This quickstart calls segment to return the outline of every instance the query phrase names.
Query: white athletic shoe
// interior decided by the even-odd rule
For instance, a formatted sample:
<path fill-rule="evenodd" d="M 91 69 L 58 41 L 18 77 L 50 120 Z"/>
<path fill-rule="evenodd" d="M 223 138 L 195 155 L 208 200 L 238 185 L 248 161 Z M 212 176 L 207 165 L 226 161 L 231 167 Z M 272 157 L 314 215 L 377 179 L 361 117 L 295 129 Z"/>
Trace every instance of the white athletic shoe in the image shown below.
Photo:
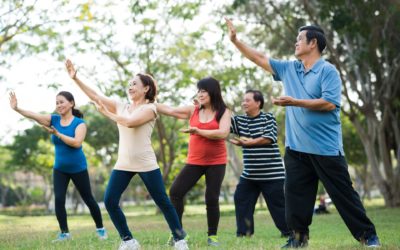
<path fill-rule="evenodd" d="M 181 239 L 183 240 L 180 240 L 176 242 L 175 241 L 174 248 L 177 250 L 189 250 L 189 248 L 186 240 L 185 239 Z"/>
<path fill-rule="evenodd" d="M 118 249 L 119 250 L 138 250 L 140 249 L 140 245 L 138 241 L 136 239 L 132 239 L 127 241 L 122 241 Z"/>

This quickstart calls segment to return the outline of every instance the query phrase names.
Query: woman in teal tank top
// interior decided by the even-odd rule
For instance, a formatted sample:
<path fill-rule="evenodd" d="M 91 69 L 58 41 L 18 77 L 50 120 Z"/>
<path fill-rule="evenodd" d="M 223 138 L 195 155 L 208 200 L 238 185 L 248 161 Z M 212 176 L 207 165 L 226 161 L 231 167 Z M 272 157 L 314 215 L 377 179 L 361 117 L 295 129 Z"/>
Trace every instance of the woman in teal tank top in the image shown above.
<path fill-rule="evenodd" d="M 67 216 L 65 207 L 66 193 L 70 179 L 74 183 L 85 203 L 88 207 L 96 225 L 96 230 L 97 236 L 101 239 L 107 239 L 107 234 L 103 226 L 101 213 L 99 207 L 92 194 L 85 156 L 82 149 L 82 144 L 86 134 L 86 126 L 83 120 L 83 114 L 78 110 L 74 108 L 75 104 L 74 97 L 70 92 L 62 91 L 56 95 L 56 110 L 57 114 L 41 114 L 22 109 L 18 105 L 17 98 L 14 92 L 10 93 L 10 107 L 22 115 L 35 121 L 41 125 L 52 134 L 52 141 L 55 146 L 55 161 L 53 171 L 53 180 L 55 199 L 55 210 L 57 219 L 59 223 L 60 232 L 54 241 L 62 241 L 71 239 L 67 222 Z"/>

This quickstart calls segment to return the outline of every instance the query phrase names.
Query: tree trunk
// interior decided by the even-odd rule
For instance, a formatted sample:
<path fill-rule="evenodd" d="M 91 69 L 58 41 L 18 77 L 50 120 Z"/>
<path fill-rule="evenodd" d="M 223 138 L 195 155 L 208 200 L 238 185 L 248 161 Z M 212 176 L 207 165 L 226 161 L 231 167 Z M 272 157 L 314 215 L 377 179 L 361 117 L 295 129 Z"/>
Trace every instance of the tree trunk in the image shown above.
<path fill-rule="evenodd" d="M 1 190 L 2 190 L 1 195 L 1 203 L 3 207 L 6 207 L 7 205 L 7 200 L 6 200 L 8 192 L 10 188 L 7 186 L 3 186 Z"/>
<path fill-rule="evenodd" d="M 374 183 L 377 185 L 384 199 L 386 206 L 391 207 L 395 207 L 400 206 L 400 193 L 398 189 L 397 185 L 390 185 L 390 180 L 385 179 L 382 175 L 381 170 L 383 166 L 383 162 L 378 159 L 380 159 L 379 155 L 380 149 L 377 149 L 376 142 L 372 140 L 374 140 L 374 136 L 371 136 L 371 133 L 366 133 L 359 120 L 352 120 L 353 124 L 354 124 L 362 142 L 367 156 L 368 162 L 371 167 L 371 172 Z M 369 125 L 368 131 L 374 131 L 377 137 L 382 136 L 378 131 L 379 127 L 376 121 L 371 121 L 371 118 L 367 117 L 370 121 L 366 123 Z"/>

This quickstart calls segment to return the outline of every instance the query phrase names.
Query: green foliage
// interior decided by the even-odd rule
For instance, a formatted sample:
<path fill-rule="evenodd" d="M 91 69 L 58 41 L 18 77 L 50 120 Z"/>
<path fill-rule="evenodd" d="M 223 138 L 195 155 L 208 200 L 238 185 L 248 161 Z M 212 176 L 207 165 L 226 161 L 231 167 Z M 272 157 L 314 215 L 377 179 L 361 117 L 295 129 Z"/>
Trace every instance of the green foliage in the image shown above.
<path fill-rule="evenodd" d="M 362 166 L 366 164 L 367 164 L 367 159 L 363 145 L 358 135 L 356 130 L 347 117 L 343 116 L 341 120 L 342 120 L 343 147 L 344 147 L 346 158 L 349 164 L 353 166 Z M 362 118 L 359 119 L 362 120 Z"/>
<path fill-rule="evenodd" d="M 11 58 L 21 58 L 33 54 L 44 52 L 42 51 L 57 54 L 61 51 L 48 46 L 49 42 L 62 43 L 61 39 L 62 35 L 56 30 L 56 26 L 64 21 L 56 18 L 58 13 L 66 3 L 65 1 L 56 1 L 52 3 L 50 8 L 44 7 L 42 2 L 32 1 L 34 2 L 16 0 L 12 1 L 0 0 L 0 7 L 1 14 L 0 19 L 0 50 L 2 54 L 0 61 L 0 65 L 4 66 L 8 66 Z"/>
<path fill-rule="evenodd" d="M 10 145 L 7 146 L 7 148 L 11 153 L 11 159 L 7 162 L 7 166 L 12 167 L 14 171 L 16 170 L 31 171 L 37 173 L 43 173 L 48 172 L 48 165 L 43 166 L 42 163 L 48 163 L 46 156 L 52 157 L 52 153 L 51 149 L 42 141 L 49 138 L 49 134 L 42 128 L 40 126 L 34 125 L 32 128 L 28 129 L 14 137 L 14 142 Z"/>
<path fill-rule="evenodd" d="M 45 197 L 45 192 L 42 188 L 38 187 L 35 187 L 29 190 L 28 191 L 30 195 L 30 199 L 29 203 L 38 204 L 43 204 L 45 202 L 44 195 Z"/>
<path fill-rule="evenodd" d="M 96 159 L 95 155 L 92 155 L 92 153 L 86 151 L 86 148 L 93 147 L 97 154 L 103 158 L 102 163 L 107 165 L 105 166 L 110 166 L 114 163 L 117 151 L 118 143 L 118 132 L 116 124 L 111 121 L 98 112 L 93 105 L 88 105 L 83 107 L 80 107 L 85 116 L 84 117 L 86 124 L 88 128 L 87 133 L 85 140 L 88 146 L 84 145 L 85 153 L 88 159 Z M 94 163 L 94 165 L 98 165 L 98 163 Z"/>
<path fill-rule="evenodd" d="M 202 2 L 203 1 L 196 0 L 198 1 L 194 1 L 182 3 L 176 3 L 170 8 L 169 12 L 172 16 L 177 18 L 181 18 L 185 20 L 190 20 L 194 18 L 195 16 L 199 14 L 199 10 L 201 6 Z"/>

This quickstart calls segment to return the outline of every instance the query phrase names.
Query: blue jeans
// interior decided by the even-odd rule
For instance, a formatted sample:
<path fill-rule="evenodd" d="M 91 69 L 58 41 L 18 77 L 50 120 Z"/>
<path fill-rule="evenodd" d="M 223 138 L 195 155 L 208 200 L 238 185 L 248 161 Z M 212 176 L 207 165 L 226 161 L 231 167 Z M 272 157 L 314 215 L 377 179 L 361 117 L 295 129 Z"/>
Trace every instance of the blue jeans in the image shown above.
<path fill-rule="evenodd" d="M 175 240 L 180 240 L 184 238 L 185 234 L 180 223 L 176 211 L 166 193 L 160 169 L 156 169 L 148 172 L 134 172 L 117 170 L 113 170 L 106 190 L 104 200 L 106 208 L 114 225 L 118 231 L 122 239 L 132 238 L 132 234 L 129 230 L 125 216 L 119 205 L 119 202 L 122 194 L 127 187 L 132 177 L 138 174 L 144 183 L 151 196 L 162 212 L 170 228 Z"/>

